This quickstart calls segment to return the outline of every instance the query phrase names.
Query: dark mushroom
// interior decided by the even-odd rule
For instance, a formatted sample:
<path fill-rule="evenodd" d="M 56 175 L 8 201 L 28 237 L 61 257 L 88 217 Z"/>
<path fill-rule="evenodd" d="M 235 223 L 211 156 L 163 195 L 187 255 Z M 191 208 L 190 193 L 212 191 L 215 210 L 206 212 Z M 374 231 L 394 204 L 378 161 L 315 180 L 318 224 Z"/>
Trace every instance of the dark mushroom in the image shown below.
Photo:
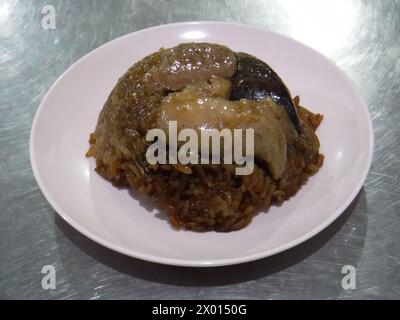
<path fill-rule="evenodd" d="M 282 80 L 270 66 L 264 62 L 246 53 L 237 53 L 237 71 L 231 79 L 232 83 L 232 89 L 230 99 L 235 100 L 246 99 L 259 101 L 264 98 L 269 97 L 277 103 L 285 108 L 293 125 L 298 133 L 301 131 L 300 121 L 295 107 L 289 91 L 288 89 Z"/>

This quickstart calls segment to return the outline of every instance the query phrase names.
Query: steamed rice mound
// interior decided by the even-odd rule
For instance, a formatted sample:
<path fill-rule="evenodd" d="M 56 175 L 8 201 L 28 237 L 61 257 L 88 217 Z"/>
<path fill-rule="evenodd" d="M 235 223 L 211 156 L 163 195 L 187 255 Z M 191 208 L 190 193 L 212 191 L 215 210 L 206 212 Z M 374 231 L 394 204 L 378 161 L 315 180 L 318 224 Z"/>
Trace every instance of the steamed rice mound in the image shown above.
<path fill-rule="evenodd" d="M 254 214 L 261 210 L 267 210 L 271 204 L 280 203 L 295 194 L 311 175 L 316 174 L 323 162 L 323 156 L 319 152 L 319 142 L 315 132 L 322 119 L 322 115 L 313 113 L 300 106 L 298 96 L 294 101 L 300 120 L 302 130 L 294 141 L 287 146 L 287 156 L 286 169 L 279 179 L 274 179 L 266 164 L 256 160 L 253 173 L 247 176 L 235 175 L 235 165 L 156 165 L 149 165 L 145 156 L 147 148 L 152 142 L 146 142 L 146 135 L 148 130 L 157 126 L 157 117 L 162 99 L 172 91 L 181 91 L 185 85 L 178 82 L 177 87 L 171 88 L 157 84 L 157 75 L 153 70 L 165 62 L 165 50 L 160 50 L 135 64 L 120 78 L 101 111 L 95 131 L 90 136 L 90 148 L 86 155 L 96 159 L 96 171 L 103 177 L 117 186 L 125 186 L 131 188 L 140 196 L 153 199 L 158 207 L 168 215 L 173 226 L 198 231 L 229 231 L 241 229 L 250 223 Z M 166 79 L 163 74 L 159 79 Z M 210 76 L 205 73 L 201 77 Z"/>

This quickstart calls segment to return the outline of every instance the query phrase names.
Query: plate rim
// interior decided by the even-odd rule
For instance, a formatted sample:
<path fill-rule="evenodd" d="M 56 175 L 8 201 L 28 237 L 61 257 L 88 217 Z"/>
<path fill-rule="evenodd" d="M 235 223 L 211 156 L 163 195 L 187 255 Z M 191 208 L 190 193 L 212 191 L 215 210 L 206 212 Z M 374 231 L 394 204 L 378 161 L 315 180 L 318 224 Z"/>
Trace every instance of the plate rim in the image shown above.
<path fill-rule="evenodd" d="M 356 86 L 346 73 L 331 60 L 322 53 L 315 49 L 295 39 L 283 34 L 268 30 L 267 28 L 255 25 L 232 22 L 216 21 L 193 21 L 170 23 L 158 25 L 128 33 L 107 42 L 92 50 L 76 61 L 65 70 L 48 89 L 35 113 L 30 131 L 29 146 L 29 153 L 30 161 L 34 177 L 42 193 L 46 200 L 60 217 L 71 226 L 83 235 L 108 249 L 125 255 L 134 258 L 150 262 L 166 265 L 189 267 L 216 267 L 240 264 L 257 260 L 269 257 L 297 246 L 313 237 L 325 229 L 344 213 L 344 212 L 358 195 L 363 186 L 371 167 L 374 154 L 374 133 L 371 114 Z M 62 79 L 79 65 L 84 60 L 104 47 L 122 39 L 139 33 L 146 32 L 156 29 L 184 26 L 189 26 L 192 25 L 220 25 L 251 29 L 265 32 L 284 39 L 286 41 L 293 42 L 308 49 L 319 55 L 344 77 L 354 93 L 365 114 L 367 121 L 366 125 L 369 135 L 369 146 L 368 158 L 364 165 L 363 171 L 353 189 L 353 190 L 339 208 L 328 219 L 303 235 L 293 240 L 282 245 L 269 250 L 234 258 L 228 258 L 208 260 L 179 259 L 175 258 L 160 257 L 155 255 L 138 252 L 134 250 L 126 249 L 93 233 L 73 220 L 65 211 L 61 209 L 42 180 L 38 168 L 35 158 L 34 142 L 34 138 L 38 120 L 46 102 L 50 94 Z"/>

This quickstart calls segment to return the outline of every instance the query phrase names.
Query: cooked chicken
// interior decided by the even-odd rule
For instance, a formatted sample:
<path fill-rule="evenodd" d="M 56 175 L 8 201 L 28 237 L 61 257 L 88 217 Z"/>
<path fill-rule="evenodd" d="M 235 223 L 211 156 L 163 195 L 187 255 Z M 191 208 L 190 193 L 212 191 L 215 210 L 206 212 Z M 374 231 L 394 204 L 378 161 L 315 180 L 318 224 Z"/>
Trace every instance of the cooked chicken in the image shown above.
<path fill-rule="evenodd" d="M 170 94 L 163 99 L 157 121 L 158 128 L 168 131 L 169 121 L 177 121 L 178 131 L 187 128 L 195 129 L 201 137 L 201 131 L 213 129 L 254 129 L 254 157 L 266 162 L 274 178 L 278 179 L 286 169 L 287 153 L 287 145 L 286 138 L 291 139 L 296 133 L 288 118 L 284 109 L 276 104 L 271 100 L 266 99 L 259 101 L 253 101 L 245 99 L 237 101 L 230 101 L 226 99 L 229 95 L 231 86 L 230 81 L 219 78 L 213 78 L 209 81 L 190 85 L 180 92 Z"/>
<path fill-rule="evenodd" d="M 154 88 L 158 90 L 177 91 L 182 89 L 187 85 L 199 81 L 207 80 L 213 76 L 218 77 L 229 78 L 235 74 L 237 67 L 236 53 L 224 46 L 213 44 L 199 44 L 191 43 L 178 46 L 170 49 L 164 50 L 160 53 L 160 63 L 149 71 L 145 76 L 146 81 Z"/>

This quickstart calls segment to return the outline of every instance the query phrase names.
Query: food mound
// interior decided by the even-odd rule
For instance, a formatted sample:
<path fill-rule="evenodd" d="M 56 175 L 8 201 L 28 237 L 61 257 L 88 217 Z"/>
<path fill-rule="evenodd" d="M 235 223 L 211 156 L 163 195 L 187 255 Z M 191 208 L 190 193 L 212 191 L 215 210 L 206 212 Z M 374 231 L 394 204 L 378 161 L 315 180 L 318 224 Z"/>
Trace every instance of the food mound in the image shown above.
<path fill-rule="evenodd" d="M 96 158 L 96 172 L 117 186 L 126 186 L 132 188 L 136 194 L 153 199 L 158 208 L 167 213 L 173 226 L 198 231 L 230 231 L 240 229 L 248 225 L 257 211 L 268 209 L 271 204 L 279 204 L 295 194 L 311 175 L 315 174 L 323 164 L 323 155 L 319 153 L 319 141 L 315 132 L 322 119 L 322 115 L 313 113 L 301 106 L 298 97 L 292 98 L 284 82 L 266 63 L 246 53 L 237 53 L 222 45 L 205 43 L 185 43 L 169 49 L 161 49 L 133 65 L 118 81 L 101 111 L 95 131 L 90 136 L 90 148 L 86 156 Z M 146 157 L 146 151 L 152 142 L 146 141 L 146 135 L 151 128 L 167 129 L 170 120 L 177 121 L 178 129 L 190 128 L 199 132 L 212 128 L 233 130 L 237 128 L 254 130 L 254 169 L 250 175 L 239 175 L 235 173 L 236 163 L 204 164 L 150 164 Z"/>

